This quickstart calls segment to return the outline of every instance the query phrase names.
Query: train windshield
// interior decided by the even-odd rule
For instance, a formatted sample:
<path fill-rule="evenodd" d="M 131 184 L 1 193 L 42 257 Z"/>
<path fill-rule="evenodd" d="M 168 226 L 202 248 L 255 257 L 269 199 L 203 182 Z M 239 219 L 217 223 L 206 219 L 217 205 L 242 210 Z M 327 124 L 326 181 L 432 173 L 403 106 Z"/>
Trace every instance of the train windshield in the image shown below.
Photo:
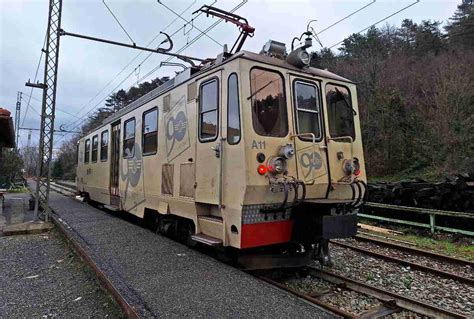
<path fill-rule="evenodd" d="M 283 137 L 288 134 L 288 122 L 286 101 L 284 91 L 284 85 L 283 78 L 280 73 L 272 71 L 257 68 L 253 68 L 250 73 L 251 87 L 252 111 L 253 125 L 257 134 L 265 136 Z"/>
<path fill-rule="evenodd" d="M 329 130 L 331 137 L 337 137 L 350 136 L 353 140 L 355 139 L 354 118 L 356 113 L 352 106 L 350 92 L 346 87 L 327 84 L 326 87 L 326 95 L 328 112 Z"/>

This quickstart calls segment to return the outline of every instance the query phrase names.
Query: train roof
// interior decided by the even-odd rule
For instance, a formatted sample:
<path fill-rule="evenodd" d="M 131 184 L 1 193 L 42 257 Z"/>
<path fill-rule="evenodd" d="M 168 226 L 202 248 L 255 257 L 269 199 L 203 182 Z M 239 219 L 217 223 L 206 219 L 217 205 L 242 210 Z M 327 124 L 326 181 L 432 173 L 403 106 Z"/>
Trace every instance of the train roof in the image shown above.
<path fill-rule="evenodd" d="M 220 66 L 236 59 L 241 58 L 287 69 L 301 73 L 305 73 L 312 76 L 322 77 L 342 82 L 353 83 L 353 82 L 343 77 L 328 71 L 312 67 L 301 69 L 290 64 L 284 60 L 272 57 L 267 55 L 254 53 L 249 51 L 240 51 L 239 53 L 232 55 L 232 56 L 217 63 L 214 63 L 196 72 L 192 72 L 194 69 L 189 68 L 179 74 L 175 77 L 137 99 L 108 117 L 97 127 L 93 130 L 96 130 L 119 119 L 124 115 L 158 97 L 167 92 L 175 87 L 193 79 L 199 78 L 202 75 Z"/>
<path fill-rule="evenodd" d="M 239 57 L 245 58 L 250 60 L 259 62 L 288 69 L 301 73 L 306 73 L 315 76 L 322 77 L 344 82 L 353 83 L 352 81 L 329 71 L 312 67 L 302 69 L 294 66 L 282 59 L 275 58 L 270 56 L 247 51 L 242 51 Z"/>

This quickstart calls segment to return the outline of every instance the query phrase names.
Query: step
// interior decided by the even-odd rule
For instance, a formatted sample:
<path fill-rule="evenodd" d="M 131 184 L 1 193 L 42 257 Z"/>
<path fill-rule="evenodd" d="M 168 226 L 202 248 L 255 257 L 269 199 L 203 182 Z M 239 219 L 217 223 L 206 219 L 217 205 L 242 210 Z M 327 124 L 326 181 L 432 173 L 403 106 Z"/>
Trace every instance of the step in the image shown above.
<path fill-rule="evenodd" d="M 199 227 L 198 232 L 206 235 L 211 237 L 221 239 L 223 235 L 223 221 L 221 217 L 214 216 L 210 215 L 204 215 L 202 216 L 198 216 L 198 225 Z"/>
<path fill-rule="evenodd" d="M 120 210 L 119 207 L 112 205 L 103 205 L 103 207 L 111 211 L 118 211 Z"/>
<path fill-rule="evenodd" d="M 191 237 L 193 240 L 210 246 L 221 246 L 223 241 L 217 238 L 206 235 L 202 233 L 198 233 L 200 234 L 192 235 Z"/>

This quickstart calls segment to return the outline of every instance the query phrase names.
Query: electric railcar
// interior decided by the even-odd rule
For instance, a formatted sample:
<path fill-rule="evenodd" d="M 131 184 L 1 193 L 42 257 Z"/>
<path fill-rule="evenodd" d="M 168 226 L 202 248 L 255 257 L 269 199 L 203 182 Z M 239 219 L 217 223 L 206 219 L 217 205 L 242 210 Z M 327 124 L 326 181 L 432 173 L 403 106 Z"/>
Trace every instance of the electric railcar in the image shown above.
<path fill-rule="evenodd" d="M 89 200 L 100 203 L 111 209 L 127 212 L 154 223 L 161 233 L 184 235 L 190 245 L 197 242 L 241 252 L 241 256 L 275 254 L 293 259 L 315 257 L 324 263 L 330 262 L 327 246 L 328 239 L 354 236 L 356 229 L 356 210 L 364 200 L 366 179 L 355 83 L 326 70 L 309 67 L 309 55 L 305 46 L 287 54 L 283 44 L 270 40 L 260 54 L 244 51 L 231 55 L 223 53 L 199 69 L 189 67 L 169 81 L 112 115 L 78 142 L 77 189 Z"/>

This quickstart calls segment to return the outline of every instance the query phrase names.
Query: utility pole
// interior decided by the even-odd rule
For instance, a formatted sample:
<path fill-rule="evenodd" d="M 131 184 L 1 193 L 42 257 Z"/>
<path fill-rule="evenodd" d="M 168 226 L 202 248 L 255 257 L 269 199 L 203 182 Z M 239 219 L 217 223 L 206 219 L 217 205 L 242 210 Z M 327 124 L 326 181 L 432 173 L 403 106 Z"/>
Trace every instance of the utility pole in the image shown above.
<path fill-rule="evenodd" d="M 32 155 L 31 153 L 32 151 L 30 147 L 31 147 L 31 137 L 32 131 L 30 130 L 28 130 L 28 135 L 26 151 L 24 152 L 25 160 L 26 172 L 27 176 L 31 176 L 30 173 L 30 167 Z"/>
<path fill-rule="evenodd" d="M 46 46 L 43 52 L 45 53 L 45 60 L 44 79 L 43 83 L 26 83 L 26 86 L 34 87 L 43 89 L 43 93 L 41 119 L 38 163 L 36 177 L 35 213 L 38 217 L 48 221 L 51 211 L 48 205 L 50 186 L 51 167 L 52 159 L 54 128 L 56 93 L 58 64 L 60 37 L 61 22 L 62 0 L 49 0 L 49 10 L 47 32 Z M 41 204 L 42 213 L 38 212 Z"/>
<path fill-rule="evenodd" d="M 19 140 L 19 129 L 20 125 L 21 109 L 22 92 L 18 91 L 17 94 L 16 110 L 15 117 L 15 122 L 16 138 L 16 142 L 15 140 L 16 149 L 19 150 L 18 142 Z"/>

